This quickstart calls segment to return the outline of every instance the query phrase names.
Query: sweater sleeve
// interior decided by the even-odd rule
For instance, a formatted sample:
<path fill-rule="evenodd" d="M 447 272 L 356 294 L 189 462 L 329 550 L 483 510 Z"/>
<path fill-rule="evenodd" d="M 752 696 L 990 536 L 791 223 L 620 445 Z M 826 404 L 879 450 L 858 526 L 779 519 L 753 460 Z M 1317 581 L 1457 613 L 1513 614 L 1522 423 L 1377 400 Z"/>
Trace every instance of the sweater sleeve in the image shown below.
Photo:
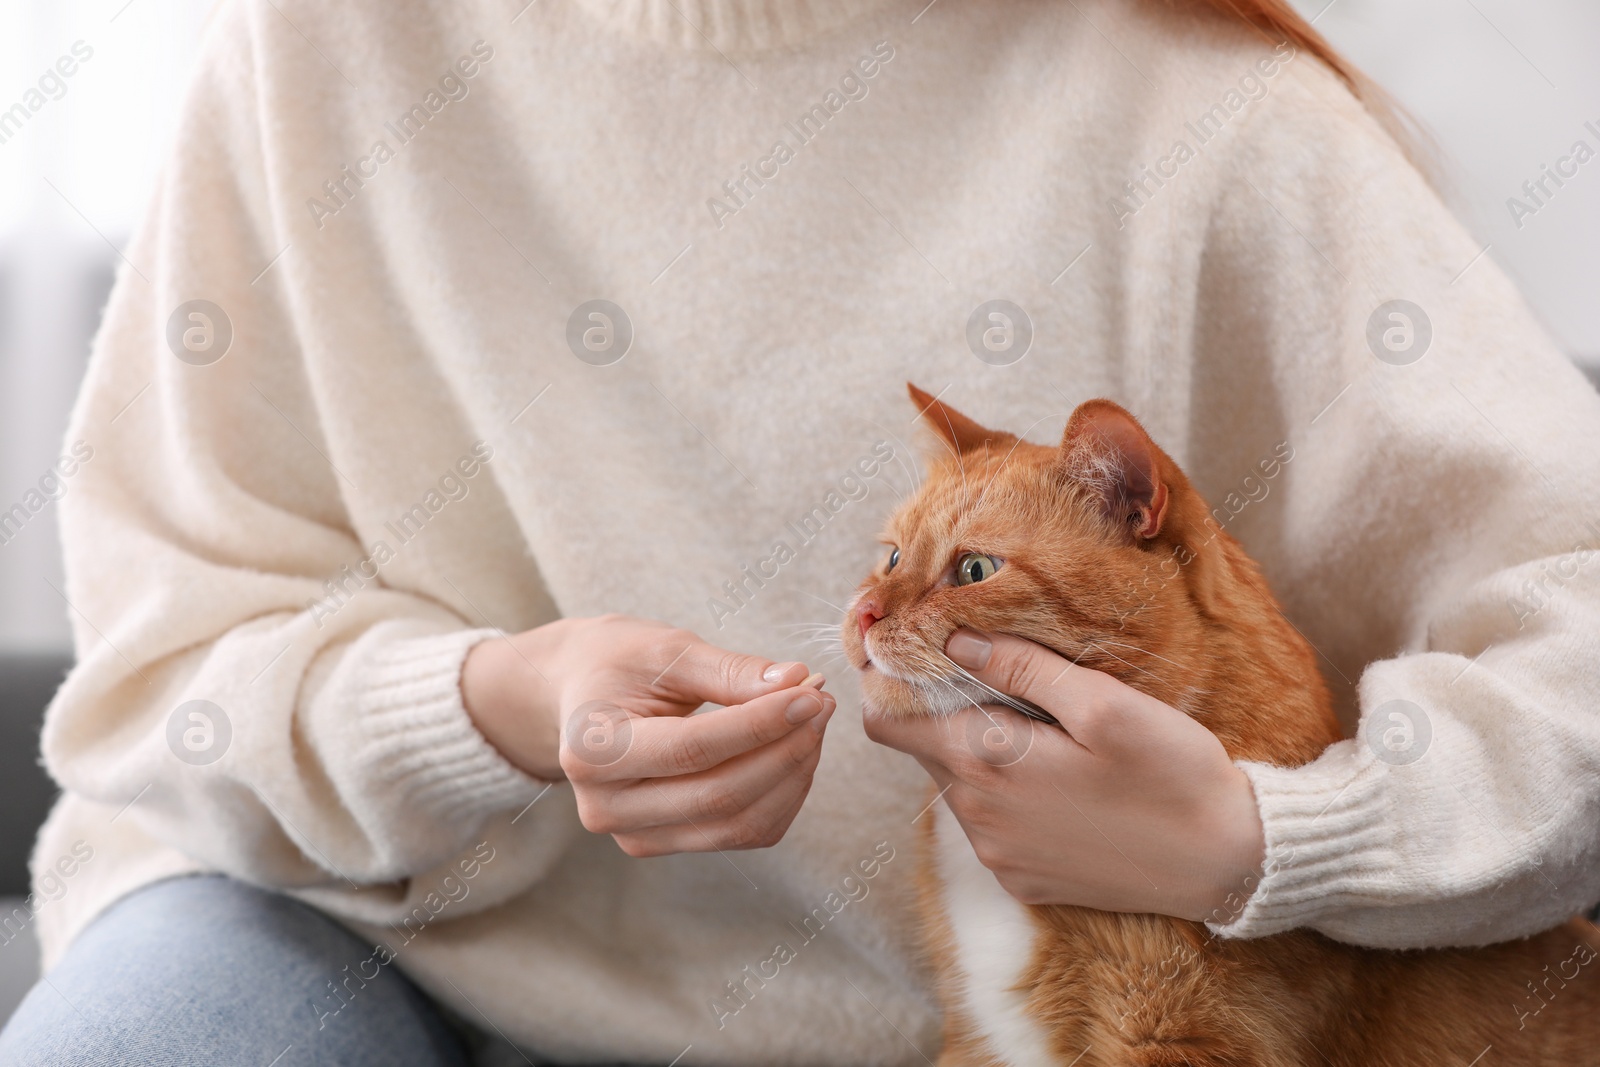
<path fill-rule="evenodd" d="M 79 661 L 48 711 L 42 744 L 48 768 L 66 790 L 118 809 L 147 835 L 215 869 L 258 883 L 287 887 L 353 887 L 398 882 L 471 851 L 491 817 L 505 824 L 546 788 L 509 764 L 476 730 L 463 705 L 458 680 L 467 650 L 499 631 L 469 625 L 456 609 L 386 582 L 348 520 L 347 502 L 361 488 L 331 462 L 318 415 L 322 403 L 298 347 L 294 307 L 272 266 L 285 252 L 269 190 L 248 5 L 224 4 L 213 20 L 169 164 L 120 271 L 69 431 L 71 454 L 80 460 L 60 504 L 70 606 Z M 529 831 L 553 804 L 518 826 L 525 847 L 510 864 L 537 862 Z M 329 600 L 330 580 L 348 594 Z"/>
<path fill-rule="evenodd" d="M 1308 59 L 1280 85 L 1235 143 L 1210 225 L 1197 312 L 1195 454 L 1228 454 L 1210 494 L 1250 472 L 1249 458 L 1226 438 L 1286 439 L 1294 453 L 1261 503 L 1240 502 L 1235 531 L 1262 562 L 1290 617 L 1315 646 L 1353 735 L 1299 769 L 1241 762 L 1254 787 L 1267 838 L 1266 872 L 1238 914 L 1211 928 L 1223 936 L 1254 937 L 1305 926 L 1342 941 L 1377 947 L 1475 945 L 1521 937 L 1553 926 L 1600 899 L 1600 413 L 1600 399 L 1543 332 L 1512 285 L 1370 117 L 1328 73 Z M 1217 382 L 1261 381 L 1260 397 L 1228 396 Z"/>

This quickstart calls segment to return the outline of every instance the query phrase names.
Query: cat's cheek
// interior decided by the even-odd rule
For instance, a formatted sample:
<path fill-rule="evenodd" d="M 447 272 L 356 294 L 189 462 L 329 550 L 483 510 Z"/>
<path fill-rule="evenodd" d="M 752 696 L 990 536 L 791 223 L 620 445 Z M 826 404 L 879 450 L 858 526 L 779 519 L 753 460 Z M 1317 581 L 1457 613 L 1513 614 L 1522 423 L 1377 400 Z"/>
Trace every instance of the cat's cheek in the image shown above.
<path fill-rule="evenodd" d="M 876 714 L 886 717 L 902 718 L 916 713 L 907 697 L 904 684 L 870 668 L 861 674 L 862 690 L 866 705 Z"/>
<path fill-rule="evenodd" d="M 857 671 L 871 671 L 871 663 L 854 620 L 844 622 L 841 628 L 841 646 L 847 662 Z"/>

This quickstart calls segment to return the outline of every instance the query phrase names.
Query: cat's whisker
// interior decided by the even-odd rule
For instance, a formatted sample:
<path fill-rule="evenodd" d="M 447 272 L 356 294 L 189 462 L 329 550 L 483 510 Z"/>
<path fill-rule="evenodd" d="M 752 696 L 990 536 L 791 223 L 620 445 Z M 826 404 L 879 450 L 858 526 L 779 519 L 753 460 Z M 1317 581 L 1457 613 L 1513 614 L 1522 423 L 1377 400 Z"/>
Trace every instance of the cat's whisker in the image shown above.
<path fill-rule="evenodd" d="M 785 627 L 792 639 L 807 642 L 829 642 L 842 646 L 842 636 L 839 623 L 807 623 L 793 624 Z"/>
<path fill-rule="evenodd" d="M 969 495 L 967 476 L 963 455 L 955 446 L 946 442 L 944 447 L 954 456 L 961 477 L 963 502 Z"/>
<path fill-rule="evenodd" d="M 829 607 L 838 613 L 841 618 L 848 613 L 846 609 L 841 607 L 823 598 L 808 592 L 803 595 L 805 595 Z"/>
<path fill-rule="evenodd" d="M 981 705 L 946 679 L 938 676 L 932 676 L 931 681 L 942 685 L 957 696 L 982 712 L 984 711 Z M 953 736 L 955 711 L 949 713 L 932 716 L 939 721 L 939 728 L 946 741 L 951 740 Z M 939 692 L 931 686 L 925 684 L 921 687 L 934 693 Z"/>
<path fill-rule="evenodd" d="M 942 686 L 952 692 L 960 699 L 976 707 L 980 705 L 968 694 L 952 683 L 936 658 L 923 650 L 913 652 L 914 660 L 908 664 L 902 663 L 901 668 L 910 672 L 910 677 L 901 677 L 903 681 L 926 696 L 925 702 L 931 705 L 944 706 L 936 699 L 943 694 L 938 687 Z M 939 714 L 935 718 L 946 719 L 950 716 Z"/>
<path fill-rule="evenodd" d="M 829 642 L 842 645 L 842 636 L 838 631 L 838 627 L 832 627 L 825 630 L 812 631 L 807 635 L 794 635 L 798 638 L 802 637 L 809 642 Z"/>
<path fill-rule="evenodd" d="M 909 454 L 915 464 L 918 459 L 918 451 L 912 448 L 897 434 L 880 423 L 874 421 L 874 426 L 897 443 L 900 447 L 895 453 L 895 459 L 907 477 L 908 491 L 920 486 L 922 479 L 921 470 L 907 464 L 906 458 Z M 897 493 L 902 491 L 890 482 Z"/>
<path fill-rule="evenodd" d="M 1059 725 L 1058 721 L 1046 711 L 1030 701 L 1005 694 L 977 678 L 958 664 L 944 655 L 944 662 L 960 677 L 989 695 L 994 701 L 1010 708 L 1029 718 L 1042 722 Z"/>
<path fill-rule="evenodd" d="M 1154 678 L 1159 677 L 1153 673 L 1127 660 L 1106 648 L 1095 642 L 1091 642 L 1090 648 L 1100 647 L 1105 654 L 1134 670 Z"/>
<path fill-rule="evenodd" d="M 1172 660 L 1135 645 L 1105 639 L 1101 639 L 1095 643 L 1102 645 L 1111 645 L 1135 651 L 1161 661 L 1181 670 L 1184 666 Z"/>
<path fill-rule="evenodd" d="M 982 705 L 968 694 L 944 677 L 935 677 L 933 680 L 943 685 L 957 696 L 981 711 L 983 710 Z"/>
<path fill-rule="evenodd" d="M 810 629 L 793 631 L 791 635 L 794 639 L 842 641 L 842 636 L 839 632 L 839 626 L 832 626 L 828 627 L 819 627 Z"/>
<path fill-rule="evenodd" d="M 905 491 L 900 488 L 894 481 L 885 475 L 881 475 L 883 482 L 888 485 L 891 490 L 894 494 L 897 502 L 903 502 L 905 498 Z"/>

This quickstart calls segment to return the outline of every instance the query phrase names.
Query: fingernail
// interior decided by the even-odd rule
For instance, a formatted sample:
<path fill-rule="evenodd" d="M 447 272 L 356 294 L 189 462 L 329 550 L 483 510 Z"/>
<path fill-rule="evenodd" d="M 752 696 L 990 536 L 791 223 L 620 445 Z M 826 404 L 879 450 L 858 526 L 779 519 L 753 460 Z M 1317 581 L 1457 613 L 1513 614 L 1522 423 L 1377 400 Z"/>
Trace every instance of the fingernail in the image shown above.
<path fill-rule="evenodd" d="M 948 640 L 946 647 L 947 654 L 959 665 L 970 669 L 981 670 L 986 666 L 992 653 L 992 641 L 972 631 L 966 630 L 957 630 Z"/>
<path fill-rule="evenodd" d="M 824 707 L 821 698 L 813 693 L 809 693 L 798 697 L 789 703 L 785 712 L 786 721 L 792 724 L 797 724 L 815 716 Z"/>
<path fill-rule="evenodd" d="M 783 676 L 794 668 L 803 665 L 797 662 L 785 662 L 772 665 L 765 670 L 762 677 L 765 681 L 772 682 L 779 681 Z"/>
<path fill-rule="evenodd" d="M 821 734 L 835 709 L 837 704 L 830 704 L 823 713 L 812 718 L 810 725 L 814 732 Z"/>
<path fill-rule="evenodd" d="M 800 684 L 801 687 L 813 687 L 820 690 L 825 682 L 824 676 L 820 673 L 813 673 L 803 680 Z"/>

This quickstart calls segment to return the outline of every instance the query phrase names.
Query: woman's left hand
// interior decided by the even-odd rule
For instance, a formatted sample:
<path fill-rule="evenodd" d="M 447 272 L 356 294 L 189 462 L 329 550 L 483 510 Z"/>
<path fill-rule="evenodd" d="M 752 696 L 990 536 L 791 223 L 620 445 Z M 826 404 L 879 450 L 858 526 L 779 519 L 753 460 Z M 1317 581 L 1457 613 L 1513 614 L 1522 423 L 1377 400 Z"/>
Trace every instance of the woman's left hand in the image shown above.
<path fill-rule="evenodd" d="M 1198 921 L 1228 922 L 1238 915 L 1258 878 L 1264 851 L 1263 829 L 1250 783 L 1210 731 L 1187 715 L 1103 673 L 1075 665 L 1043 647 L 1020 638 L 960 630 L 946 644 L 949 656 L 999 692 L 1030 700 L 1057 718 L 1066 730 L 1039 723 L 1001 706 L 971 707 L 950 718 L 865 716 L 871 739 L 914 756 L 933 777 L 980 859 L 1009 893 L 1023 903 L 1079 905 L 1108 911 L 1157 913 Z"/>

